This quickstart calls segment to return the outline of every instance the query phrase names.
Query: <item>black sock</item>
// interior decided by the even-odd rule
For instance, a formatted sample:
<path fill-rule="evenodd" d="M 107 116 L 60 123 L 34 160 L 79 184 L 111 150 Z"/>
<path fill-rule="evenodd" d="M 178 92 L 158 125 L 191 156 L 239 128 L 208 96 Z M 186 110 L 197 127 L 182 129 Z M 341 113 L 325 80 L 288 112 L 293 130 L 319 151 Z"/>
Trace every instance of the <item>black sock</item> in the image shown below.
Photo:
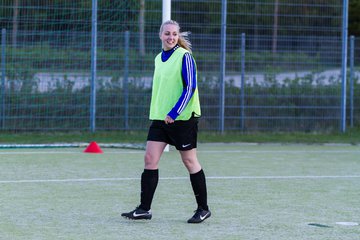
<path fill-rule="evenodd" d="M 139 207 L 142 209 L 147 211 L 151 209 L 151 205 L 158 182 L 159 177 L 158 170 L 159 169 L 153 170 L 144 169 L 144 171 L 141 176 L 141 203 Z"/>
<path fill-rule="evenodd" d="M 198 172 L 193 174 L 190 174 L 190 178 L 191 184 L 193 189 L 197 204 L 198 204 L 198 208 L 200 208 L 208 211 L 209 209 L 207 203 L 207 192 L 205 175 L 202 169 Z"/>

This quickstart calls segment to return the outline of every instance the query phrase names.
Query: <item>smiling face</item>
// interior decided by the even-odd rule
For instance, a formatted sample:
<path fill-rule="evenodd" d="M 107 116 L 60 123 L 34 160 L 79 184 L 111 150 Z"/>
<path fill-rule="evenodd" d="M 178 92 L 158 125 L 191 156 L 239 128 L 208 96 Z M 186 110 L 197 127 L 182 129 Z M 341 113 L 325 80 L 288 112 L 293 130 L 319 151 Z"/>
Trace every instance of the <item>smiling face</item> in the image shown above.
<path fill-rule="evenodd" d="M 176 46 L 177 42 L 178 44 L 179 36 L 179 28 L 177 25 L 173 24 L 166 24 L 162 27 L 162 31 L 160 33 L 160 38 L 162 42 L 162 46 L 165 51 L 169 50 Z"/>

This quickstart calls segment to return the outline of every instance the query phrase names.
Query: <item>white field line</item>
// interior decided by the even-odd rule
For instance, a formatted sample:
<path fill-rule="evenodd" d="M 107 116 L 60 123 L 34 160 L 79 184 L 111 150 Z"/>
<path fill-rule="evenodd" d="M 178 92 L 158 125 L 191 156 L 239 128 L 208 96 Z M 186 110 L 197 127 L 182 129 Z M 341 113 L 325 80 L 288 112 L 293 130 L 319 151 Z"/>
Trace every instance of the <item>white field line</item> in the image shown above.
<path fill-rule="evenodd" d="M 295 154 L 300 153 L 321 153 L 325 154 L 330 153 L 360 153 L 360 149 L 358 150 L 263 150 L 259 149 L 261 150 L 199 150 L 196 152 L 201 153 L 222 153 L 220 154 L 227 153 L 281 153 L 279 154 L 286 153 L 291 153 Z M 81 154 L 96 155 L 100 155 L 98 154 L 84 153 L 81 151 L 72 151 L 74 152 L 66 151 L 32 151 L 20 152 L 16 151 L 2 152 L 0 149 L 0 155 L 13 155 L 46 154 Z M 144 150 L 132 151 L 110 151 L 102 150 L 105 152 L 102 154 L 140 154 L 138 153 L 144 154 Z"/>
<path fill-rule="evenodd" d="M 360 149 L 358 150 L 263 150 L 259 149 L 261 150 L 209 150 L 203 151 L 199 150 L 196 152 L 207 153 L 296 153 L 294 154 L 299 153 L 360 153 Z"/>
<path fill-rule="evenodd" d="M 282 180 L 301 179 L 347 179 L 360 178 L 360 175 L 327 175 L 321 176 L 311 175 L 307 176 L 306 175 L 302 176 L 210 176 L 206 179 L 213 180 L 269 180 L 284 179 Z M 105 182 L 114 181 L 139 181 L 141 178 L 77 178 L 71 179 L 44 179 L 22 180 L 0 180 L 0 184 L 19 183 L 65 183 L 86 182 L 102 182 L 107 181 Z M 163 177 L 159 180 L 172 180 L 176 181 L 183 180 L 188 180 L 190 177 Z"/>
<path fill-rule="evenodd" d="M 55 151 L 48 151 L 44 152 L 40 151 L 36 151 L 18 152 L 1 152 L 0 150 L 0 155 L 18 155 L 43 154 L 83 154 L 96 155 L 100 155 L 98 154 L 93 154 L 85 153 L 78 151 L 71 152 Z M 120 152 L 106 152 L 103 154 L 139 154 L 139 153 L 143 154 L 145 152 L 143 151 L 122 151 L 124 152 L 118 151 Z"/>

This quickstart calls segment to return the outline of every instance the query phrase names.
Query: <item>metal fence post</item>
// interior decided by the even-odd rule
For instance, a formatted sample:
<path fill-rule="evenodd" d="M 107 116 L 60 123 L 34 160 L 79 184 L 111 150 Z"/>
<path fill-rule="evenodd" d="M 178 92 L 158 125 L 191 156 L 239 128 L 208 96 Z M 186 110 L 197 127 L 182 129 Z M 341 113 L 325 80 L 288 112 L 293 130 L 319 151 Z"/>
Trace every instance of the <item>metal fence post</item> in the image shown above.
<path fill-rule="evenodd" d="M 1 129 L 4 129 L 5 127 L 5 85 L 6 65 L 6 29 L 4 28 L 2 29 L 1 38 L 1 115 L 0 119 L 1 123 Z"/>
<path fill-rule="evenodd" d="M 353 127 L 354 127 L 354 52 L 355 46 L 354 41 L 355 43 L 355 38 L 356 37 L 352 36 L 350 38 L 350 126 Z"/>
<path fill-rule="evenodd" d="M 221 49 L 220 70 L 220 86 L 219 101 L 220 105 L 219 120 L 219 129 L 221 133 L 224 133 L 225 103 L 225 82 L 226 60 L 226 26 L 227 6 L 227 2 L 226 0 L 222 0 L 222 4 L 221 31 Z"/>
<path fill-rule="evenodd" d="M 90 128 L 91 132 L 95 132 L 96 126 L 96 83 L 97 71 L 96 67 L 97 63 L 97 0 L 92 0 L 92 18 L 91 45 L 91 82 L 90 103 Z"/>
<path fill-rule="evenodd" d="M 245 126 L 245 85 L 245 56 L 246 42 L 245 33 L 242 33 L 241 36 L 241 130 L 244 130 Z"/>
<path fill-rule="evenodd" d="M 342 79 L 341 100 L 341 132 L 346 132 L 346 91 L 347 71 L 347 47 L 348 35 L 347 37 L 348 31 L 348 0 L 343 0 L 343 13 L 342 34 L 342 68 L 341 73 Z"/>
<path fill-rule="evenodd" d="M 171 19 L 171 0 L 163 0 L 162 3 L 162 22 L 164 22 Z"/>
<path fill-rule="evenodd" d="M 125 31 L 125 44 L 124 68 L 124 79 L 123 84 L 124 104 L 124 125 L 125 129 L 128 129 L 129 127 L 128 121 L 129 109 L 129 93 L 128 86 L 129 66 L 129 43 L 130 33 L 129 31 Z"/>

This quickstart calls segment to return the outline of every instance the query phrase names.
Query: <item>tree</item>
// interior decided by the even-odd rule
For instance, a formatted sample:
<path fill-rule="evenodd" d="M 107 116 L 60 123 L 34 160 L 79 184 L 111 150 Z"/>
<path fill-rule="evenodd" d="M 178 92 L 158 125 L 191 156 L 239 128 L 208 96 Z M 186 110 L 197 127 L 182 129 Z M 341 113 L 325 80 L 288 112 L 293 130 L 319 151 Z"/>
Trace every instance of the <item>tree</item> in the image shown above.
<path fill-rule="evenodd" d="M 18 24 L 19 6 L 19 0 L 14 0 L 14 6 L 13 4 L 14 9 L 13 14 L 12 26 L 13 24 L 12 35 L 12 43 L 13 47 L 16 47 L 17 43 Z"/>
<path fill-rule="evenodd" d="M 140 0 L 139 20 L 139 50 L 140 56 L 145 56 L 145 33 L 144 35 L 145 27 L 145 0 Z"/>
<path fill-rule="evenodd" d="M 272 53 L 276 53 L 277 49 L 277 44 L 278 28 L 278 24 L 279 6 L 279 0 L 275 0 L 274 11 L 274 21 L 273 28 L 272 45 Z"/>
<path fill-rule="evenodd" d="M 353 35 L 358 36 L 360 35 L 360 0 L 350 0 L 349 5 L 349 35 Z"/>

